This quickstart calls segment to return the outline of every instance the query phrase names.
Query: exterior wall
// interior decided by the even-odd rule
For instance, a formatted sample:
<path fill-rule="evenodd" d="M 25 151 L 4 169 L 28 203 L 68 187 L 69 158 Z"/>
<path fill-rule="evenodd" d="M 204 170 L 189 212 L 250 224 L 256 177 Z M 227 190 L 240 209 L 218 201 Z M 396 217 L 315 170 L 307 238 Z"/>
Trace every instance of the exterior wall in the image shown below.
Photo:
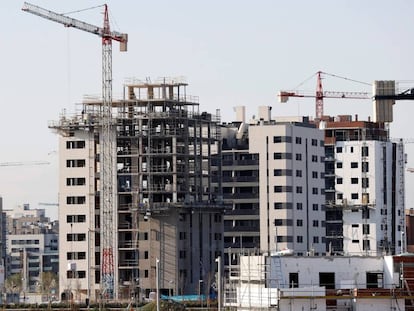
<path fill-rule="evenodd" d="M 399 289 L 399 274 L 394 272 L 393 256 L 383 257 L 310 257 L 274 256 L 270 258 L 265 256 L 241 256 L 240 261 L 240 276 L 237 284 L 237 307 L 241 310 L 250 310 L 256 307 L 266 308 L 272 306 L 282 310 L 331 310 L 334 305 L 336 310 L 388 310 L 398 306 L 401 310 L 405 310 L 404 298 L 392 293 L 402 293 Z M 299 278 L 291 284 L 273 282 L 279 278 L 289 280 L 290 274 L 296 274 Z M 373 284 L 367 274 L 378 274 L 382 276 L 377 284 Z M 328 282 L 322 275 L 333 274 L 332 283 Z M 226 306 L 235 306 L 234 302 L 226 303 Z"/>
<path fill-rule="evenodd" d="M 292 249 L 295 254 L 302 255 L 309 253 L 320 255 L 325 254 L 325 220 L 324 205 L 325 201 L 324 188 L 324 148 L 323 144 L 324 132 L 308 124 L 300 123 L 271 123 L 254 125 L 249 127 L 250 152 L 259 152 L 260 209 L 261 248 L 264 252 L 287 249 Z"/>
<path fill-rule="evenodd" d="M 389 142 L 369 141 L 343 141 L 336 143 L 336 204 L 343 206 L 343 242 L 345 255 L 376 255 L 398 253 L 401 248 L 401 233 L 404 227 L 404 218 L 403 189 L 399 179 L 405 165 L 395 160 L 393 143 Z M 362 148 L 368 148 L 368 157 L 362 154 Z M 396 149 L 397 158 L 403 156 L 402 151 Z M 395 200 L 392 194 L 395 190 Z M 368 181 L 366 185 L 364 179 Z"/>
<path fill-rule="evenodd" d="M 84 301 L 87 289 L 90 288 L 91 297 L 95 297 L 95 290 L 99 290 L 99 278 L 95 279 L 95 274 L 99 274 L 99 269 L 92 269 L 96 262 L 95 252 L 90 252 L 89 245 L 95 245 L 96 238 L 95 223 L 95 192 L 99 188 L 95 180 L 95 172 L 99 170 L 95 163 L 95 142 L 93 133 L 79 130 L 74 132 L 73 136 L 60 136 L 59 141 L 60 166 L 59 179 L 59 243 L 60 247 L 59 258 L 59 269 L 60 273 L 59 282 L 60 291 L 67 293 L 60 299 L 68 297 L 68 292 L 72 292 L 75 300 Z M 84 145 L 80 148 L 72 148 L 78 142 Z M 84 182 L 79 180 L 84 177 Z M 85 255 L 90 253 L 90 257 Z"/>
<path fill-rule="evenodd" d="M 320 278 L 320 273 L 334 273 L 334 289 L 342 289 L 367 288 L 367 272 L 380 273 L 383 275 L 382 288 L 392 288 L 399 283 L 398 276 L 394 275 L 392 265 L 384 259 L 393 257 L 362 257 L 356 256 L 336 257 L 293 257 L 287 256 L 285 257 L 272 257 L 270 265 L 271 275 L 271 279 L 277 279 L 281 271 L 283 278 L 284 287 L 290 287 L 289 281 L 290 273 L 298 273 L 299 278 L 298 283 L 299 288 L 315 285 L 322 286 Z"/>

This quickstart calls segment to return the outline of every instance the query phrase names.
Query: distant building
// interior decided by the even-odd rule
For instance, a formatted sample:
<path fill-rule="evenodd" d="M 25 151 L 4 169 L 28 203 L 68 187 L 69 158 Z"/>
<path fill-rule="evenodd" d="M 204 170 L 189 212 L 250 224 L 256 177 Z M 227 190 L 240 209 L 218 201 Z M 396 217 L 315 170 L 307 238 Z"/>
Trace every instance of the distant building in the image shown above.
<path fill-rule="evenodd" d="M 51 272 L 55 274 L 59 274 L 58 259 L 58 225 L 57 221 L 50 222 L 49 218 L 45 217 L 45 209 L 30 209 L 28 203 L 22 206 L 18 206 L 13 210 L 5 210 L 7 231 L 6 246 L 7 244 L 7 255 L 6 266 L 7 276 L 15 274 L 21 274 L 23 283 L 22 290 L 26 292 L 37 292 L 39 284 L 41 283 L 41 276 L 43 272 Z"/>

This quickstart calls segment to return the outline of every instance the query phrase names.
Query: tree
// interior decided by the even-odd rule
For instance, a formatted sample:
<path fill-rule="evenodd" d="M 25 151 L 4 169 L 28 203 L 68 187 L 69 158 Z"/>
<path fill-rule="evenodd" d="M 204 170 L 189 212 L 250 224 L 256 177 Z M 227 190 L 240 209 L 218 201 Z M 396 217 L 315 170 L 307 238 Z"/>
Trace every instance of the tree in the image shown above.
<path fill-rule="evenodd" d="M 46 294 L 47 295 L 47 299 L 50 303 L 50 295 L 53 289 L 55 292 L 59 292 L 55 289 L 57 289 L 58 279 L 58 275 L 54 273 L 50 272 L 43 272 L 41 275 L 41 284 L 42 294 Z"/>
<path fill-rule="evenodd" d="M 13 274 L 8 277 L 5 282 L 5 286 L 6 292 L 7 294 L 11 294 L 13 297 L 13 302 L 17 303 L 18 302 L 20 291 L 21 293 L 22 287 L 22 275 L 19 273 L 15 274 Z M 17 301 L 16 300 L 16 295 L 17 297 Z"/>

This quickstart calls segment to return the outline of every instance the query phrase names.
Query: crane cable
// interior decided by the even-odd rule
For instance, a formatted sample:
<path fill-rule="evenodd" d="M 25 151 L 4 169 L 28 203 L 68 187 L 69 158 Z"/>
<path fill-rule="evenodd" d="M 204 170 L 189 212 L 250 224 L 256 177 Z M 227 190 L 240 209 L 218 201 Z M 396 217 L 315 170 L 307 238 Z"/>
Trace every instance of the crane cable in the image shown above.
<path fill-rule="evenodd" d="M 352 79 L 337 75 L 320 71 L 320 73 L 337 78 L 353 82 L 360 83 L 360 84 L 372 86 L 370 83 L 368 83 Z M 318 74 L 318 72 L 317 72 L 311 76 L 310 77 L 306 79 L 293 89 L 293 90 L 297 90 L 298 89 L 304 84 L 310 80 Z"/>
<path fill-rule="evenodd" d="M 105 6 L 103 5 L 100 5 L 96 6 L 87 8 L 74 11 L 63 13 L 60 14 L 62 15 L 67 15 L 81 12 L 94 9 L 99 8 Z"/>

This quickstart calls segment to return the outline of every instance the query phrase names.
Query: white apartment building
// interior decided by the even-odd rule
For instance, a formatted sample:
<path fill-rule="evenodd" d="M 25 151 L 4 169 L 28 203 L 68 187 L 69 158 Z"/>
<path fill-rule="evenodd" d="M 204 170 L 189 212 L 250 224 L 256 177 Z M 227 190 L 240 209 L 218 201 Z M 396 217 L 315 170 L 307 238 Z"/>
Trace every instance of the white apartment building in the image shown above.
<path fill-rule="evenodd" d="M 403 142 L 391 142 L 388 138 L 388 132 L 381 123 L 352 120 L 350 116 L 341 116 L 322 123 L 326 133 L 326 167 L 327 230 L 328 248 L 333 252 L 337 251 L 345 255 L 364 255 L 375 256 L 385 254 L 399 254 L 403 250 L 405 237 L 404 194 L 404 178 L 405 158 Z"/>
<path fill-rule="evenodd" d="M 275 120 L 270 119 L 270 107 L 261 107 L 257 124 L 249 126 L 249 148 L 250 152 L 259 154 L 259 161 L 260 239 L 261 251 L 266 252 L 279 251 L 287 249 L 291 250 L 297 255 L 325 255 L 325 214 L 324 207 L 325 199 L 324 160 L 325 156 L 324 145 L 324 132 L 318 129 L 305 118 L 279 118 Z"/>

